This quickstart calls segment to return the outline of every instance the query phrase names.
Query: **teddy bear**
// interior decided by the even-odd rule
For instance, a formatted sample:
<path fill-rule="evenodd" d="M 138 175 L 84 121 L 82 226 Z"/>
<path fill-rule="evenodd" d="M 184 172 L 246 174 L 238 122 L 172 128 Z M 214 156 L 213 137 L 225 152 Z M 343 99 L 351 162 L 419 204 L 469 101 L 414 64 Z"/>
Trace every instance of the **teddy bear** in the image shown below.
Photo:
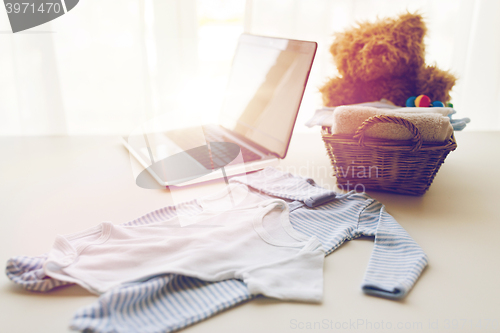
<path fill-rule="evenodd" d="M 363 22 L 348 30 L 334 34 L 334 41 L 330 48 L 339 75 L 330 79 L 324 86 L 320 88 L 325 106 L 335 106 L 376 101 L 384 98 L 399 106 L 404 106 L 407 99 L 412 96 L 427 95 L 432 101 L 440 101 L 445 104 L 450 101 L 449 93 L 456 81 L 455 76 L 449 72 L 425 64 L 425 46 L 423 40 L 427 30 L 421 14 L 407 12 L 396 18 L 390 18 L 380 19 L 375 22 Z"/>

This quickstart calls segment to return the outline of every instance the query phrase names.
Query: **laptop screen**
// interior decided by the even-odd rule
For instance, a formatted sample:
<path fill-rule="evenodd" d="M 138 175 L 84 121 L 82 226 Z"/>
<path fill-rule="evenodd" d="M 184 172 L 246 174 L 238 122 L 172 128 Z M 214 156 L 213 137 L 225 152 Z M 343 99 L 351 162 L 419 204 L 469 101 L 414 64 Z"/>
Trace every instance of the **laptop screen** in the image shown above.
<path fill-rule="evenodd" d="M 286 154 L 295 122 L 317 46 L 316 42 L 307 42 L 243 34 L 240 38 L 233 61 L 220 121 L 221 125 L 235 132 L 284 158 Z"/>

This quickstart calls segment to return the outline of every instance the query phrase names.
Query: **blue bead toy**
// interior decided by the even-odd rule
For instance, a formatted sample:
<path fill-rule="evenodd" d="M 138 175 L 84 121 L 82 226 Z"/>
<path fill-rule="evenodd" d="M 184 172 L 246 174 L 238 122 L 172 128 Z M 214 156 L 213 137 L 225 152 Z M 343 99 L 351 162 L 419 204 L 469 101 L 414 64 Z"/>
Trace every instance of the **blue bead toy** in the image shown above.
<path fill-rule="evenodd" d="M 407 106 L 405 107 L 415 107 L 415 102 L 416 96 L 413 96 L 409 97 L 406 101 L 405 105 Z"/>
<path fill-rule="evenodd" d="M 407 107 L 426 107 L 424 106 L 433 107 L 445 107 L 444 103 L 440 101 L 434 101 L 429 104 L 431 105 L 425 105 L 428 103 L 422 103 L 422 99 L 424 98 L 430 102 L 429 98 L 425 95 L 421 95 L 417 97 L 416 96 L 412 96 L 407 99 L 405 105 Z M 452 103 L 447 103 L 446 107 L 453 107 Z M 417 102 L 420 105 L 416 105 Z"/>

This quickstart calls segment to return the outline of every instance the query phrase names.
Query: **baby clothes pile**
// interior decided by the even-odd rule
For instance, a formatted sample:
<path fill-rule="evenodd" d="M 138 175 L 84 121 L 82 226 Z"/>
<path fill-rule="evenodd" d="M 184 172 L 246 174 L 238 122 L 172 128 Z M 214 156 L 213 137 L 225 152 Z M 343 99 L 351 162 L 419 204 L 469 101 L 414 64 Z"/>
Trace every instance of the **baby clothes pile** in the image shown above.
<path fill-rule="evenodd" d="M 323 257 L 331 253 L 345 241 L 364 236 L 375 236 L 375 245 L 362 284 L 362 290 L 367 294 L 399 300 L 408 294 L 428 262 L 424 252 L 398 223 L 385 210 L 384 206 L 364 193 L 352 192 L 341 194 L 321 188 L 311 180 L 284 173 L 272 168 L 268 168 L 253 174 L 231 179 L 229 186 L 219 193 L 175 206 L 163 208 L 121 225 L 106 223 L 71 235 L 57 236 L 53 247 L 48 254 L 34 257 L 21 256 L 10 259 L 7 264 L 6 274 L 11 280 L 29 290 L 46 292 L 54 288 L 75 283 L 100 296 L 96 302 L 77 311 L 71 323 L 72 329 L 88 332 L 171 332 L 205 319 L 223 310 L 260 295 L 286 300 L 321 302 L 323 286 Z M 180 228 L 178 214 L 196 222 Z"/>
<path fill-rule="evenodd" d="M 448 140 L 452 135 L 454 130 L 458 131 L 464 129 L 466 124 L 470 122 L 470 118 L 456 119 L 451 118 L 456 112 L 452 107 L 398 107 L 384 100 L 377 102 L 340 106 L 335 108 L 327 107 L 317 110 L 314 116 L 307 122 L 306 126 L 311 127 L 315 125 L 331 127 L 331 134 L 343 134 L 354 135 L 356 131 L 366 119 L 377 115 L 394 116 L 406 119 L 415 125 L 421 133 L 422 141 L 427 142 L 443 142 Z M 366 135 L 373 138 L 397 140 L 408 140 L 412 139 L 411 133 L 406 129 L 398 124 L 388 123 L 380 123 L 372 126 L 366 131 Z"/>

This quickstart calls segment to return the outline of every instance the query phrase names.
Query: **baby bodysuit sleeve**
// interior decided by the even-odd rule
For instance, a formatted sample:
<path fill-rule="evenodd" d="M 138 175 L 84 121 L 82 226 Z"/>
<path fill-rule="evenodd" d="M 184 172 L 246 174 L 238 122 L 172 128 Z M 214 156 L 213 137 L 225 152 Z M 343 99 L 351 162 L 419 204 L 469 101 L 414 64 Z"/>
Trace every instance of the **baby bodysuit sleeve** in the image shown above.
<path fill-rule="evenodd" d="M 303 250 L 293 257 L 284 260 L 253 268 L 237 273 L 237 278 L 242 279 L 247 286 L 251 294 L 257 295 L 261 294 L 268 297 L 284 300 L 311 302 L 321 302 L 323 291 L 323 275 L 324 251 L 318 241 L 311 250 Z"/>
<path fill-rule="evenodd" d="M 411 290 L 428 262 L 427 256 L 422 249 L 411 237 L 406 231 L 391 215 L 387 213 L 384 206 L 378 202 L 373 200 L 364 210 L 360 216 L 357 233 L 366 236 L 375 236 L 375 244 L 365 275 L 362 285 L 363 292 L 367 294 L 394 299 L 401 299 Z"/>

